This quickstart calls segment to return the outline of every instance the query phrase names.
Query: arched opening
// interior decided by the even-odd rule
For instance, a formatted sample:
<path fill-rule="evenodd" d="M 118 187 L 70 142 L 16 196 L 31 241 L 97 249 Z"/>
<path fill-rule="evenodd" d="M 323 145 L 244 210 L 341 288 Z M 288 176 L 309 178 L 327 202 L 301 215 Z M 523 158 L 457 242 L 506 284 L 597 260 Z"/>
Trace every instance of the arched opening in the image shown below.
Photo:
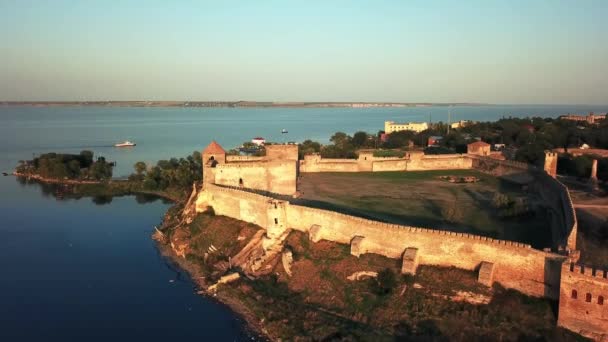
<path fill-rule="evenodd" d="M 243 182 L 242 178 L 239 178 L 239 187 L 243 187 Z"/>
<path fill-rule="evenodd" d="M 573 299 L 577 299 L 578 295 L 576 290 L 572 290 L 571 294 L 571 298 Z"/>
<path fill-rule="evenodd" d="M 603 296 L 599 296 L 598 299 L 598 303 L 599 305 L 603 305 L 604 303 L 604 298 Z"/>
<path fill-rule="evenodd" d="M 279 219 L 275 218 L 274 219 L 275 224 L 278 224 L 278 220 Z"/>
<path fill-rule="evenodd" d="M 210 165 L 211 167 L 215 167 L 218 163 L 215 159 L 214 156 L 212 156 L 208 159 L 207 164 Z"/>
<path fill-rule="evenodd" d="M 592 296 L 589 292 L 588 294 L 587 292 L 585 300 L 587 302 L 591 302 L 592 300 Z"/>

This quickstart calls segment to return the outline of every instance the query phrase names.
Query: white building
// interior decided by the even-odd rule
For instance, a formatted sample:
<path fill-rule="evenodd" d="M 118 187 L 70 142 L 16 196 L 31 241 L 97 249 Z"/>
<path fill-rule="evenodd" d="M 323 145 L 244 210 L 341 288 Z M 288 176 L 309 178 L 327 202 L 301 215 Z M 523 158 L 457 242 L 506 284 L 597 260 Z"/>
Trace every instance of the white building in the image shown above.
<path fill-rule="evenodd" d="M 265 144 L 266 140 L 262 137 L 256 137 L 251 140 L 252 143 L 258 146 L 261 146 Z"/>
<path fill-rule="evenodd" d="M 393 121 L 385 121 L 385 134 L 389 134 L 393 132 L 404 131 L 408 130 L 416 132 L 420 132 L 428 129 L 429 127 L 427 123 L 425 122 L 418 123 L 414 122 L 404 123 L 396 123 Z"/>

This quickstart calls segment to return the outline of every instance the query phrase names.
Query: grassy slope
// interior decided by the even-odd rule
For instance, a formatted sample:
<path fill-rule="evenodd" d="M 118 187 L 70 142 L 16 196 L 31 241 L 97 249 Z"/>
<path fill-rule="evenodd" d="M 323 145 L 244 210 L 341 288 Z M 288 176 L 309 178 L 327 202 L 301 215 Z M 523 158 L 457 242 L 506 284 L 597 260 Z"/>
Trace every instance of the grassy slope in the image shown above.
<path fill-rule="evenodd" d="M 312 204 L 322 208 L 324 202 L 329 210 L 339 207 L 379 220 L 409 225 L 422 226 L 476 234 L 505 239 L 526 242 L 542 248 L 550 245 L 550 233 L 546 231 L 542 213 L 530 217 L 505 219 L 499 218 L 498 213 L 490 204 L 496 190 L 514 197 L 522 197 L 526 196 L 519 188 L 503 180 L 472 170 L 449 170 L 445 171 L 358 173 L 338 173 L 302 174 L 301 188 L 303 195 L 302 204 Z M 440 180 L 438 177 L 444 175 L 467 176 L 476 176 L 481 180 L 477 183 L 463 184 L 455 184 Z"/>
<path fill-rule="evenodd" d="M 220 287 L 219 296 L 235 300 L 258 319 L 272 338 L 292 340 L 298 337 L 315 340 L 351 339 L 356 340 L 391 341 L 395 339 L 428 338 L 458 340 L 494 340 L 498 338 L 513 340 L 520 338 L 547 340 L 571 340 L 577 336 L 555 327 L 554 302 L 532 298 L 497 287 L 491 290 L 479 285 L 474 273 L 453 268 L 421 267 L 416 277 L 403 277 L 398 275 L 399 261 L 371 254 L 364 255 L 359 258 L 350 255 L 348 246 L 325 241 L 311 243 L 305 233 L 293 232 L 286 243 L 294 253 L 293 276 L 287 276 L 280 261 L 275 260 L 272 275 L 252 280 L 244 278 L 234 283 Z M 211 242 L 221 250 L 224 256 L 235 253 L 245 241 L 235 242 L 238 235 L 253 235 L 255 227 L 224 217 L 203 216 L 198 218 L 190 230 L 193 244 L 199 245 L 193 250 L 203 272 L 214 270 L 213 261 L 204 262 L 201 254 Z M 389 295 L 379 295 L 374 291 L 373 280 L 349 281 L 345 277 L 357 271 L 379 271 L 388 268 L 397 274 L 397 284 Z M 489 305 L 476 305 L 449 300 L 458 291 L 466 291 L 479 295 L 494 295 Z"/>

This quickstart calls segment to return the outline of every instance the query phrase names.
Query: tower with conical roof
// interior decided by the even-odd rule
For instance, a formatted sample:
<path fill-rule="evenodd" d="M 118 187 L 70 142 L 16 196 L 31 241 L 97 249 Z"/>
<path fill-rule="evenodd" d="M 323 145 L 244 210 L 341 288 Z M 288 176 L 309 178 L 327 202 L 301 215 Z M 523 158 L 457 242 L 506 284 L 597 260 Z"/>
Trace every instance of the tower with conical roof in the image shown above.
<path fill-rule="evenodd" d="M 203 173 L 203 183 L 214 183 L 215 180 L 214 169 L 218 164 L 225 164 L 226 160 L 226 151 L 214 140 L 202 151 Z"/>

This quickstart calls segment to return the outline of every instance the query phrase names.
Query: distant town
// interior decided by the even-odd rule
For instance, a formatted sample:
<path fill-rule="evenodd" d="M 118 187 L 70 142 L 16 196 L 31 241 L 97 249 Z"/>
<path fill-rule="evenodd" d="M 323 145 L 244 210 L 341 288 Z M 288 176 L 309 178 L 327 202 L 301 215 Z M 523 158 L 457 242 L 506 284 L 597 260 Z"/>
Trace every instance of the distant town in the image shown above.
<path fill-rule="evenodd" d="M 481 103 L 410 103 L 388 102 L 272 102 L 250 101 L 1 101 L 0 105 L 7 106 L 105 106 L 128 107 L 282 107 L 305 108 L 338 108 L 336 107 L 357 108 L 390 107 L 416 107 L 439 106 L 473 106 L 488 105 Z"/>

